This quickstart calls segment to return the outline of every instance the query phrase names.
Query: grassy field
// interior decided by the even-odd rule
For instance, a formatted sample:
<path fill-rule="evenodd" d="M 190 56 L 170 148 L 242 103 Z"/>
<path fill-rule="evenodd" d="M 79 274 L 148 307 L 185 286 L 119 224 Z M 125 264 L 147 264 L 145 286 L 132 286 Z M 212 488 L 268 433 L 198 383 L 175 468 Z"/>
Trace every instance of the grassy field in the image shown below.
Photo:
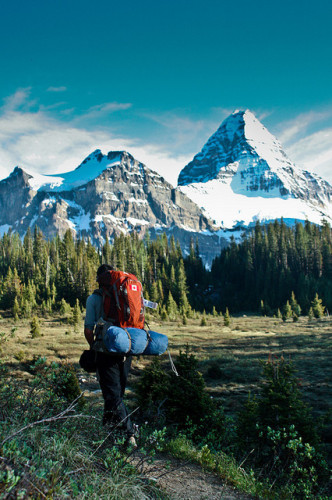
<path fill-rule="evenodd" d="M 177 354 L 188 346 L 199 360 L 199 368 L 204 377 L 209 395 L 221 401 L 227 415 L 231 416 L 236 414 L 248 397 L 249 393 L 255 394 L 259 388 L 262 370 L 262 362 L 267 361 L 269 357 L 284 357 L 292 360 L 299 378 L 304 399 L 309 403 L 318 418 L 331 412 L 332 391 L 332 319 L 328 317 L 308 321 L 307 317 L 302 317 L 295 323 L 291 321 L 284 322 L 280 319 L 245 315 L 232 318 L 230 326 L 226 327 L 222 317 L 206 316 L 206 326 L 201 326 L 202 316 L 196 315 L 195 319 L 188 319 L 186 326 L 179 322 L 164 322 L 149 320 L 150 328 L 168 335 L 170 348 L 175 364 Z M 56 361 L 72 363 L 77 370 L 79 382 L 93 412 L 94 423 L 98 432 L 103 433 L 100 424 L 103 402 L 96 376 L 87 374 L 81 370 L 78 364 L 79 357 L 83 349 L 87 348 L 83 333 L 83 317 L 80 325 L 75 329 L 63 318 L 58 317 L 39 319 L 41 336 L 32 339 L 30 321 L 22 320 L 15 322 L 10 317 L 0 317 L 1 361 L 9 367 L 10 376 L 17 380 L 26 381 L 33 377 L 30 367 L 34 358 L 41 356 L 46 357 L 48 362 Z M 142 356 L 134 358 L 126 396 L 128 405 L 134 410 L 134 383 L 152 358 Z M 328 461 L 332 463 L 332 425 L 323 432 L 323 440 L 326 445 Z M 160 358 L 166 371 L 171 368 L 167 353 Z M 66 439 L 62 432 L 57 435 L 57 440 Z M 233 483 L 241 490 L 243 486 Z M 31 443 L 36 443 L 33 436 Z M 58 463 L 56 455 L 54 463 Z M 91 456 L 91 450 L 86 453 Z M 48 447 L 43 444 L 42 449 Z M 329 417 L 331 425 L 331 413 Z M 28 435 L 24 439 L 30 439 Z"/>
<path fill-rule="evenodd" d="M 332 395 L 332 318 L 326 317 L 309 321 L 306 317 L 301 317 L 297 323 L 273 318 L 244 315 L 232 318 L 230 327 L 223 326 L 223 319 L 219 317 L 207 316 L 207 326 L 200 326 L 201 318 L 189 319 L 187 325 L 177 322 L 165 322 L 149 321 L 150 328 L 168 335 L 171 352 L 176 362 L 176 354 L 188 345 L 200 361 L 200 370 L 203 374 L 211 396 L 221 399 L 226 411 L 232 413 L 237 410 L 250 391 L 254 393 L 261 375 L 261 362 L 267 360 L 269 355 L 285 357 L 292 360 L 295 365 L 305 399 L 312 407 L 315 414 L 320 415 L 331 409 Z M 37 338 L 31 338 L 29 321 L 23 319 L 14 324 L 12 319 L 0 318 L 0 333 L 5 339 L 0 357 L 10 365 L 13 376 L 25 378 L 30 377 L 27 368 L 34 356 L 46 356 L 48 361 L 67 361 L 78 366 L 78 359 L 86 344 L 83 334 L 83 322 L 76 331 L 61 318 L 51 318 L 40 320 L 42 336 Z M 131 387 L 136 377 L 151 358 L 147 357 L 134 358 L 132 373 L 129 381 L 128 396 L 131 397 Z M 84 388 L 92 391 L 99 388 L 96 379 L 81 372 L 80 377 Z M 170 363 L 166 354 L 161 357 L 166 368 Z"/>

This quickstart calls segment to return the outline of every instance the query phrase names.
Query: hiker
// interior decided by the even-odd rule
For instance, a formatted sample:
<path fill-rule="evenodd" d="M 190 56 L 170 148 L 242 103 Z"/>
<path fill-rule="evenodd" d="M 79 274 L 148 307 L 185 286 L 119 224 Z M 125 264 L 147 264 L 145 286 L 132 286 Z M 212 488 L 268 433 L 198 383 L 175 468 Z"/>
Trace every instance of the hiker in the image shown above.
<path fill-rule="evenodd" d="M 132 356 L 96 351 L 96 355 L 97 375 L 104 400 L 104 406 L 103 425 L 115 425 L 120 424 L 118 427 L 125 431 L 128 445 L 136 446 L 136 442 L 134 436 L 134 428 L 126 407 L 123 401 L 127 380 L 131 365 L 132 360 Z M 95 328 L 99 319 L 104 316 L 103 293 L 99 284 L 99 289 L 95 290 L 93 294 L 88 297 L 86 305 L 86 314 L 84 328 L 84 335 L 91 348 L 94 349 L 94 338 Z M 111 265 L 103 264 L 97 269 L 97 282 L 99 282 L 99 277 L 105 272 L 115 270 Z"/>

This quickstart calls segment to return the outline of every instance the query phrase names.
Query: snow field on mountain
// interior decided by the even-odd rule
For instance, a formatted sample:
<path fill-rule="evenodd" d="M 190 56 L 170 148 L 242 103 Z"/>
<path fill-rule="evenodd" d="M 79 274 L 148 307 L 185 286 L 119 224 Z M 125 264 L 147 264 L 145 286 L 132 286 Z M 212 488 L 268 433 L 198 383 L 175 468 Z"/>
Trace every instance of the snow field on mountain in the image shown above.
<path fill-rule="evenodd" d="M 110 161 L 105 155 L 102 158 L 100 162 L 98 159 L 101 153 L 99 149 L 92 153 L 83 161 L 81 165 L 74 170 L 66 173 L 49 176 L 32 173 L 32 177 L 29 181 L 30 186 L 35 190 L 56 192 L 69 191 L 83 185 L 101 175 L 103 171 L 120 163 L 120 154 Z"/>
<path fill-rule="evenodd" d="M 203 209 L 205 214 L 214 221 L 215 226 L 223 228 L 232 228 L 238 225 L 247 226 L 255 220 L 266 221 L 273 220 L 280 217 L 302 221 L 308 218 L 313 223 L 321 224 L 323 217 L 332 223 L 332 211 L 330 207 L 329 217 L 317 208 L 312 207 L 302 200 L 293 198 L 268 198 L 261 196 L 247 196 L 242 194 L 234 193 L 230 185 L 223 182 L 219 179 L 214 179 L 204 183 L 195 183 L 185 186 L 178 187 L 181 191 L 194 201 L 197 205 Z"/>

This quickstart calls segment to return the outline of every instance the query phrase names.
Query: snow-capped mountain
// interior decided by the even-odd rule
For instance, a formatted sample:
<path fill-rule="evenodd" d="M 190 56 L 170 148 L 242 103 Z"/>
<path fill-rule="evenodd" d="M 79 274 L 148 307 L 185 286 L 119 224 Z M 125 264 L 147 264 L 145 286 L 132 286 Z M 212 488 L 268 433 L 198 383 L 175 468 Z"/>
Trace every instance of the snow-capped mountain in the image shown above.
<path fill-rule="evenodd" d="M 212 223 L 188 197 L 165 181 L 159 174 L 149 169 L 126 152 L 113 152 L 103 155 L 99 149 L 90 154 L 75 170 L 63 174 L 49 175 L 30 174 L 17 166 L 7 179 L 0 181 L 0 235 L 11 228 L 23 236 L 28 228 L 37 225 L 47 238 L 58 234 L 62 235 L 69 229 L 78 236 L 85 237 L 89 236 L 94 243 L 99 245 L 116 234 L 127 233 L 135 230 L 143 234 L 148 230 L 153 236 L 163 231 L 179 240 L 183 249 L 188 249 L 191 237 L 197 239 L 208 264 L 226 243 L 215 234 Z"/>
<path fill-rule="evenodd" d="M 198 240 L 202 256 L 208 265 L 227 243 L 227 239 L 231 234 L 238 235 L 256 220 L 267 221 L 279 218 L 302 221 L 306 219 L 319 224 L 323 218 L 332 223 L 332 186 L 316 175 L 298 168 L 287 157 L 280 144 L 255 117 L 250 111 L 237 111 L 225 120 L 199 153 L 180 173 L 177 189 L 173 187 L 156 172 L 151 170 L 124 151 L 102 154 L 100 150 L 93 151 L 75 170 L 62 174 L 52 175 L 32 174 L 17 166 L 7 178 L 0 181 L 0 235 L 11 229 L 23 236 L 29 227 L 38 226 L 47 238 L 58 234 L 63 235 L 68 228 L 79 237 L 89 237 L 97 246 L 117 234 L 130 232 L 135 230 L 142 235 L 148 230 L 152 237 L 163 231 L 179 240 L 183 250 L 188 250 L 190 239 Z"/>
<path fill-rule="evenodd" d="M 226 119 L 208 141 L 203 148 L 179 174 L 178 184 L 183 192 L 203 209 L 205 214 L 213 220 L 216 226 L 224 228 L 246 227 L 256 220 L 267 221 L 282 217 L 299 221 L 307 219 L 320 224 L 323 218 L 332 223 L 332 186 L 317 175 L 296 167 L 287 156 L 278 141 L 259 121 L 248 109 L 247 111 L 236 111 Z"/>

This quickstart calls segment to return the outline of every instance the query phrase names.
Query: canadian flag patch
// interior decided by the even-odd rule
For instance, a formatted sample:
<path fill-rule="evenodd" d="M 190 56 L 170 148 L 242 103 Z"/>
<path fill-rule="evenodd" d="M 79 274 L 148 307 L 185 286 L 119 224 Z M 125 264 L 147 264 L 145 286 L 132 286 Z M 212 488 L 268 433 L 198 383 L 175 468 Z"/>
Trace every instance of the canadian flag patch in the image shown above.
<path fill-rule="evenodd" d="M 136 291 L 137 293 L 138 289 L 138 286 L 136 284 L 132 284 L 131 283 L 130 288 L 132 291 Z"/>

